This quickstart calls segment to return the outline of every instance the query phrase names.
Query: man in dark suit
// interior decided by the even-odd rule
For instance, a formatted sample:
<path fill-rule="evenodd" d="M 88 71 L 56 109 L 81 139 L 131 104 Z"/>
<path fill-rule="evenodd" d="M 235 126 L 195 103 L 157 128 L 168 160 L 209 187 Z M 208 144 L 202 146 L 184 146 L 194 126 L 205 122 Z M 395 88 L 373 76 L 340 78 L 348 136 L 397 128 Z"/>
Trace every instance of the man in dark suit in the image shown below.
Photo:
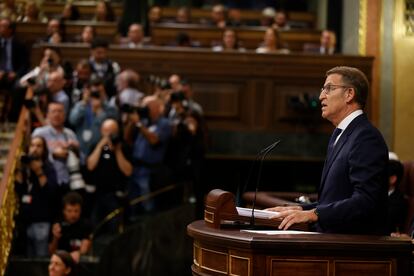
<path fill-rule="evenodd" d="M 311 204 L 299 206 L 270 208 L 270 210 L 279 212 L 275 216 L 283 219 L 279 227 L 281 229 L 288 229 L 292 224 L 310 222 L 315 231 L 329 233 L 364 234 L 384 234 L 386 221 L 388 180 L 387 179 L 388 150 L 383 138 L 379 131 L 369 122 L 363 111 L 366 103 L 369 86 L 366 76 L 359 69 L 348 67 L 335 67 L 326 73 L 326 80 L 319 97 L 322 109 L 322 117 L 328 120 L 335 125 L 336 129 L 330 140 L 326 159 L 322 173 L 318 196 L 318 202 Z"/>
<path fill-rule="evenodd" d="M 8 19 L 1 19 L 0 22 L 0 91 L 6 95 L 6 104 L 4 112 L 9 114 L 9 118 L 17 115 L 24 95 L 16 95 L 15 83 L 19 78 L 25 74 L 28 68 L 28 61 L 29 59 L 24 45 L 15 39 L 14 34 L 16 25 Z"/>

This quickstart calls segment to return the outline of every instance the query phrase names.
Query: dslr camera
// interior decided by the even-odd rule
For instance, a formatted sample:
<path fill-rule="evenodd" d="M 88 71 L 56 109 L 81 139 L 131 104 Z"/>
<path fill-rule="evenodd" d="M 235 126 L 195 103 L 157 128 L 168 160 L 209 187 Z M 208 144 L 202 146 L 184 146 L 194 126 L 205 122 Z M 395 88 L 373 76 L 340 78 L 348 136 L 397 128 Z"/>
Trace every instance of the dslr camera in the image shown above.
<path fill-rule="evenodd" d="M 127 104 L 123 104 L 120 108 L 121 112 L 130 114 L 136 112 L 140 117 L 141 118 L 149 118 L 149 111 L 148 107 L 140 107 L 134 106 Z"/>

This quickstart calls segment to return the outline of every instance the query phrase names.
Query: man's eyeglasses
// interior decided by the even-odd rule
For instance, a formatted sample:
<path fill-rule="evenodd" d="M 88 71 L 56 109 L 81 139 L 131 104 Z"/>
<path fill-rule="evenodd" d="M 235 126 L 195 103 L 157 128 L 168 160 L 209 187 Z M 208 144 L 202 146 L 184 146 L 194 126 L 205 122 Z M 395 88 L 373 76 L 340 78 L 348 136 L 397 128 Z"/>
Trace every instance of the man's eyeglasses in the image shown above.
<path fill-rule="evenodd" d="M 324 86 L 321 89 L 321 93 L 323 92 L 327 95 L 328 95 L 332 92 L 338 88 L 350 88 L 349 86 L 341 85 L 328 84 Z"/>

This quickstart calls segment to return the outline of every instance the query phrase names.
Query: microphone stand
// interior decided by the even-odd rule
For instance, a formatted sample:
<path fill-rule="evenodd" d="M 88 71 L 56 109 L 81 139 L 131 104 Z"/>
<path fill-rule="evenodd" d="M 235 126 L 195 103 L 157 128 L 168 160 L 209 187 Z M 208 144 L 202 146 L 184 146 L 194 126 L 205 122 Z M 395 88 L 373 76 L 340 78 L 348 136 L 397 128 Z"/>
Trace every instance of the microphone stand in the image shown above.
<path fill-rule="evenodd" d="M 260 161 L 258 174 L 257 181 L 254 194 L 254 198 L 252 204 L 252 213 L 250 223 L 250 227 L 253 228 L 254 228 L 255 224 L 255 218 L 254 213 L 256 202 L 257 195 L 258 191 L 258 187 L 260 182 L 261 175 L 263 164 L 263 162 L 266 157 L 281 141 L 282 140 L 278 140 L 272 144 L 261 151 L 258 156 L 262 156 L 261 160 Z"/>

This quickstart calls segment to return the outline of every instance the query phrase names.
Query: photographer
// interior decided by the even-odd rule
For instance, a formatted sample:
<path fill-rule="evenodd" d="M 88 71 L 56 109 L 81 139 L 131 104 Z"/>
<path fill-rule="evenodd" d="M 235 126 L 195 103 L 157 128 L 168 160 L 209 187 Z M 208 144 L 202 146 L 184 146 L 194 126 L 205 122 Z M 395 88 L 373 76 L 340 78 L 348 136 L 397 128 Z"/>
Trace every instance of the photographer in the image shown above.
<path fill-rule="evenodd" d="M 38 127 L 44 126 L 46 123 L 46 116 L 48 103 L 52 101 L 52 98 L 47 88 L 36 88 L 32 94 L 30 90 L 26 95 L 24 102 L 24 106 L 30 111 L 31 117 L 31 129 L 34 129 Z"/>
<path fill-rule="evenodd" d="M 48 125 L 41 127 L 35 129 L 32 134 L 32 137 L 37 136 L 43 137 L 47 143 L 49 151 L 49 156 L 56 171 L 57 175 L 57 181 L 62 195 L 70 189 L 78 189 L 83 188 L 80 182 L 73 181 L 77 175 L 75 170 L 69 170 L 68 161 L 73 160 L 79 148 L 79 143 L 74 132 L 64 126 L 65 118 L 65 112 L 63 104 L 58 102 L 51 102 L 48 106 L 47 117 Z M 71 168 L 76 167 L 72 164 Z M 72 158 L 68 159 L 71 155 Z"/>
<path fill-rule="evenodd" d="M 19 206 L 19 212 L 16 220 L 17 224 L 17 241 L 18 247 L 21 242 L 27 248 L 19 250 L 25 251 L 27 256 L 32 257 L 43 257 L 48 255 L 48 240 L 51 223 L 56 215 L 54 212 L 58 206 L 56 201 L 57 193 L 57 184 L 56 173 L 52 165 L 48 160 L 48 151 L 46 143 L 43 137 L 36 136 L 31 138 L 30 144 L 27 154 L 21 156 L 21 169 L 17 171 L 15 181 L 15 189 L 18 196 Z"/>
<path fill-rule="evenodd" d="M 52 226 L 52 233 L 49 245 L 49 253 L 53 254 L 58 250 L 64 250 L 70 253 L 73 258 L 76 262 L 79 262 L 80 256 L 86 254 L 89 250 L 91 246 L 90 234 L 92 229 L 89 223 L 81 218 L 83 199 L 77 192 L 70 192 L 63 198 L 62 203 L 63 207 L 62 214 L 62 218 Z"/>
<path fill-rule="evenodd" d="M 80 150 L 82 154 L 82 159 L 88 155 L 91 149 L 91 146 L 97 143 L 100 138 L 100 127 L 103 121 L 108 118 L 117 118 L 117 112 L 115 108 L 109 106 L 104 99 L 105 95 L 99 89 L 100 82 L 95 80 L 95 82 L 84 87 L 82 96 L 82 100 L 75 104 L 70 113 L 69 118 L 69 122 L 73 127 L 80 143 Z"/>
<path fill-rule="evenodd" d="M 133 168 L 131 163 L 130 148 L 121 140 L 118 123 L 112 119 L 107 119 L 102 123 L 101 130 L 101 138 L 87 159 L 87 168 L 91 173 L 92 184 L 96 187 L 96 195 L 95 202 L 92 213 L 92 221 L 96 226 L 107 215 L 114 210 L 122 206 L 122 199 L 125 193 L 127 182 L 132 173 Z M 117 219 L 110 223 L 111 229 L 113 232 L 119 220 Z"/>
<path fill-rule="evenodd" d="M 152 189 L 155 190 L 162 186 L 168 184 L 168 171 L 164 163 L 165 154 L 168 143 L 171 136 L 171 125 L 169 120 L 163 116 L 164 110 L 164 105 L 162 101 L 155 96 L 148 96 L 143 99 L 142 106 L 148 108 L 148 114 L 134 112 L 130 114 L 130 123 L 126 130 L 128 135 L 133 138 L 134 142 L 133 147 L 133 155 L 134 169 L 131 184 L 129 188 L 129 196 L 133 199 L 141 195 L 150 193 Z M 144 208 L 148 211 L 154 209 L 154 202 L 151 200 L 144 203 Z"/>
<path fill-rule="evenodd" d="M 34 85 L 34 88 L 41 87 L 47 87 L 47 81 L 48 77 L 51 72 L 58 71 L 64 74 L 64 69 L 61 65 L 61 55 L 59 49 L 51 47 L 44 48 L 43 56 L 41 60 L 39 65 L 25 75 L 21 77 L 18 84 L 22 87 L 27 87 L 29 84 Z"/>
<path fill-rule="evenodd" d="M 200 167 L 204 154 L 204 133 L 201 118 L 197 113 L 190 110 L 188 105 L 188 101 L 183 92 L 175 92 L 170 95 L 170 110 L 168 115 L 173 125 L 172 132 L 172 138 L 169 144 L 166 156 L 166 161 L 168 165 L 172 170 L 172 180 L 176 183 L 181 186 L 183 194 L 184 201 L 194 201 L 194 185 L 198 183 Z"/>

